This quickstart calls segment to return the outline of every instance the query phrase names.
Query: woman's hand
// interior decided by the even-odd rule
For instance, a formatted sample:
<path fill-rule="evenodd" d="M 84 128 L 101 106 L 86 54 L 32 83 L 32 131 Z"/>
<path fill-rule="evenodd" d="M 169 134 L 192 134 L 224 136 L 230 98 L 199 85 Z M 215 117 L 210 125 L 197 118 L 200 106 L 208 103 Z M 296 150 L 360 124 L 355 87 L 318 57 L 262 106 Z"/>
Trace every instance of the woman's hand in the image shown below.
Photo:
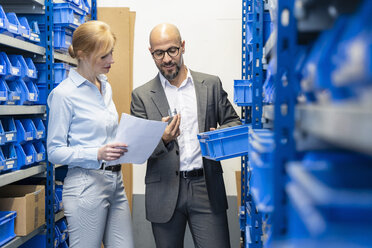
<path fill-rule="evenodd" d="M 110 161 L 118 159 L 122 156 L 125 155 L 123 154 L 129 150 L 127 150 L 127 146 L 126 144 L 117 142 L 118 143 L 110 143 L 105 145 L 100 148 L 99 148 L 97 156 L 98 160 L 101 160 Z"/>

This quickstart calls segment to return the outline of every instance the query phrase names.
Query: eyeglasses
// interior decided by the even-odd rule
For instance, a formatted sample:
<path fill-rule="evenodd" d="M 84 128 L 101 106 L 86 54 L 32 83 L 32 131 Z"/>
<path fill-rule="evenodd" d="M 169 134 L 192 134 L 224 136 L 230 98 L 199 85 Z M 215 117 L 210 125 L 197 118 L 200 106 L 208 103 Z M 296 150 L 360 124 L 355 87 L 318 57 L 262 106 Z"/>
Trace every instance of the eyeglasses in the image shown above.
<path fill-rule="evenodd" d="M 153 57 L 157 60 L 162 60 L 164 57 L 166 52 L 171 58 L 176 57 L 179 53 L 179 51 L 180 47 L 171 47 L 165 51 L 163 50 L 155 50 L 155 51 L 151 53 Z"/>

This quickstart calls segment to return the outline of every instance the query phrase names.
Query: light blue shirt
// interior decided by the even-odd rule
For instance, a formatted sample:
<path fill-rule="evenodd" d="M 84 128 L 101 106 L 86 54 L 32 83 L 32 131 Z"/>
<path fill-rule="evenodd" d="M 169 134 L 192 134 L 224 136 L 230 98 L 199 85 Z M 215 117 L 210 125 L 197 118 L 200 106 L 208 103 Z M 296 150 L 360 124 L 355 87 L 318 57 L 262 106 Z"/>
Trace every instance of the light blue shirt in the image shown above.
<path fill-rule="evenodd" d="M 96 86 L 83 77 L 75 70 L 71 68 L 68 78 L 61 82 L 50 94 L 47 101 L 50 109 L 49 114 L 48 134 L 47 141 L 48 158 L 51 163 L 68 165 L 70 167 L 80 167 L 88 169 L 97 169 L 101 166 L 97 158 L 98 149 L 104 145 L 113 141 L 118 127 L 118 114 L 112 98 L 112 90 L 105 75 L 101 75 L 97 78 L 101 83 L 102 95 Z"/>

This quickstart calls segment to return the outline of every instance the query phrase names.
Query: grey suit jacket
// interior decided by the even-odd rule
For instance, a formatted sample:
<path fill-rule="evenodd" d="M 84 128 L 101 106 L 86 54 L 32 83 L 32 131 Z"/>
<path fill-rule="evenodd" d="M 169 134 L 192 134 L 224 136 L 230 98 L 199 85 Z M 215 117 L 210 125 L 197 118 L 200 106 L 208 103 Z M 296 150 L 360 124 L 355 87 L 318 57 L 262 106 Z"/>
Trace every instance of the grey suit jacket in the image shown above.
<path fill-rule="evenodd" d="M 146 188 L 145 197 L 146 213 L 146 217 L 149 221 L 157 223 L 165 223 L 169 221 L 172 216 L 176 206 L 179 188 L 179 175 L 180 165 L 179 148 L 177 141 L 173 141 L 166 146 L 161 139 L 158 145 L 148 160 L 145 180 Z M 191 71 L 196 91 L 199 131 L 204 132 L 217 127 L 217 122 L 222 128 L 240 124 L 240 120 L 238 116 L 227 98 L 227 94 L 223 89 L 219 77 Z M 134 90 L 132 94 L 131 111 L 132 115 L 142 118 L 159 121 L 164 117 L 168 116 L 169 105 L 158 75 L 154 79 Z M 227 210 L 227 201 L 221 166 L 219 162 L 203 158 L 204 172 L 208 194 L 211 204 L 212 211 L 216 213 Z"/>

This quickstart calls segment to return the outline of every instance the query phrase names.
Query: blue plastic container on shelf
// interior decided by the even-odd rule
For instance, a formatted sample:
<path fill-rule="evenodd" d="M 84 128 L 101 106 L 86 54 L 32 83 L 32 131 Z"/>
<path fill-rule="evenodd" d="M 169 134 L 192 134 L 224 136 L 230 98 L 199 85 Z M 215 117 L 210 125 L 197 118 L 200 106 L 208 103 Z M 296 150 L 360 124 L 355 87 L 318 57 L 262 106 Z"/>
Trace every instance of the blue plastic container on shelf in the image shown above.
<path fill-rule="evenodd" d="M 33 81 L 26 81 L 26 82 L 21 79 L 17 79 L 16 82 L 20 85 L 21 93 L 19 103 L 21 105 L 29 105 L 34 104 L 38 101 L 39 95 L 39 91 L 37 87 Z"/>
<path fill-rule="evenodd" d="M 0 211 L 0 246 L 4 245 L 6 243 L 12 239 L 16 236 L 14 231 L 15 221 L 15 220 L 17 213 L 16 211 Z"/>
<path fill-rule="evenodd" d="M 248 136 L 248 131 L 249 125 L 240 125 L 238 126 L 230 127 L 207 132 L 198 134 L 197 136 L 200 144 L 202 156 L 206 158 L 218 161 L 235 157 L 246 155 L 248 154 L 248 142 L 247 144 Z"/>
<path fill-rule="evenodd" d="M 39 139 L 44 139 L 46 136 L 46 129 L 44 124 L 42 120 L 40 119 L 42 118 L 33 118 L 32 120 L 36 128 L 36 137 L 34 138 Z"/>
<path fill-rule="evenodd" d="M 1 77 L 1 76 L 5 76 L 7 72 L 6 67 L 6 63 L 3 56 L 0 54 L 0 79 Z"/>
<path fill-rule="evenodd" d="M 43 143 L 39 141 L 40 142 L 36 142 L 32 145 L 34 145 L 35 152 L 36 150 L 35 162 L 40 162 L 45 160 L 46 158 L 46 151 L 45 147 Z"/>
<path fill-rule="evenodd" d="M 22 91 L 21 85 L 16 81 L 10 80 L 12 81 L 5 81 L 8 87 L 8 98 L 6 102 L 3 104 L 12 105 L 16 105 L 20 104 L 20 102 Z"/>
<path fill-rule="evenodd" d="M 273 23 L 272 25 L 270 13 L 265 11 L 263 15 L 263 42 L 264 46 L 265 44 L 269 38 L 273 28 Z M 251 43 L 252 41 L 252 33 L 256 31 L 255 25 L 256 21 L 256 16 L 252 13 L 254 12 L 248 12 L 247 15 L 247 26 L 248 28 L 246 36 L 247 38 L 247 43 Z"/>
<path fill-rule="evenodd" d="M 33 121 L 30 119 L 16 119 L 15 122 L 17 130 L 17 142 L 20 144 L 30 141 L 34 140 L 36 137 L 36 128 Z"/>
<path fill-rule="evenodd" d="M 7 18 L 8 26 L 7 25 L 8 34 L 12 35 L 13 37 L 17 37 L 19 38 L 21 34 L 20 33 L 20 24 L 17 17 L 15 13 L 11 12 L 10 13 L 6 13 Z"/>
<path fill-rule="evenodd" d="M 6 15 L 1 5 L 0 6 L 0 34 L 1 32 L 1 31 L 5 31 L 7 29 L 6 27 L 5 18 L 6 20 Z"/>
<path fill-rule="evenodd" d="M 63 219 L 60 220 L 56 222 L 56 226 L 57 226 L 60 232 L 60 244 L 66 241 L 68 237 L 68 233 L 66 221 Z"/>
<path fill-rule="evenodd" d="M 58 247 L 60 243 L 60 238 L 61 234 L 58 227 L 56 226 L 55 225 L 55 230 L 54 235 L 55 233 L 54 238 L 54 247 Z"/>
<path fill-rule="evenodd" d="M 63 80 L 67 78 L 69 71 L 71 67 L 69 64 L 63 63 L 55 63 L 53 64 L 54 74 L 54 82 L 56 85 L 63 81 Z M 46 75 L 46 64 L 44 63 L 36 63 L 35 65 L 37 69 L 38 73 L 38 77 L 37 84 L 39 85 L 44 84 L 44 86 L 47 82 Z"/>
<path fill-rule="evenodd" d="M 251 106 L 252 104 L 252 82 L 249 80 L 234 80 L 234 103 L 238 106 Z"/>
<path fill-rule="evenodd" d="M 39 43 L 41 41 L 40 36 L 40 31 L 39 26 L 37 21 L 31 21 L 30 24 L 30 41 L 35 43 Z"/>
<path fill-rule="evenodd" d="M 5 143 L 14 142 L 17 140 L 17 129 L 13 118 L 0 118 L 5 135 Z"/>
<path fill-rule="evenodd" d="M 14 59 L 10 60 L 5 52 L 0 52 L 0 57 L 3 62 L 4 60 L 5 66 L 5 78 L 6 80 L 10 80 L 21 76 L 21 65 L 18 59 Z"/>
<path fill-rule="evenodd" d="M 26 168 L 35 163 L 36 151 L 32 143 L 28 142 L 29 143 L 21 144 L 17 144 L 15 145 L 15 149 L 17 153 L 17 157 L 18 161 L 17 166 L 18 170 L 21 169 Z"/>
<path fill-rule="evenodd" d="M 63 208 L 62 194 L 63 192 L 63 185 L 56 184 L 55 187 L 55 193 L 58 200 L 58 210 L 62 210 Z"/>
<path fill-rule="evenodd" d="M 8 99 L 8 92 L 10 91 L 8 86 L 5 80 L 3 80 L 0 76 L 0 104 L 4 104 Z"/>
<path fill-rule="evenodd" d="M 7 167 L 6 166 L 6 161 L 4 155 L 2 151 L 1 146 L 0 147 L 0 174 L 5 171 L 6 171 Z"/>
<path fill-rule="evenodd" d="M 91 7 L 89 2 L 91 1 L 85 0 L 81 0 L 81 1 L 83 4 L 83 9 L 85 13 L 85 14 L 89 15 L 91 12 Z"/>
<path fill-rule="evenodd" d="M 66 27 L 70 27 L 74 29 L 78 28 L 77 27 L 85 22 L 84 17 L 85 17 L 84 12 L 83 10 L 70 3 L 55 3 L 57 4 L 53 4 L 53 18 L 54 24 L 58 24 L 58 25 Z"/>
<path fill-rule="evenodd" d="M 23 40 L 30 40 L 30 33 L 31 35 L 30 27 L 26 18 L 27 17 L 21 17 L 17 20 L 19 20 L 19 33 Z"/>
<path fill-rule="evenodd" d="M 47 104 L 48 93 L 47 90 L 47 85 L 45 84 L 37 84 L 37 86 L 39 93 L 39 98 L 37 102 L 36 103 L 36 104 L 45 105 Z M 53 88 L 57 87 L 59 85 L 57 84 L 53 84 Z"/>
<path fill-rule="evenodd" d="M 53 29 L 54 33 L 54 47 L 56 50 L 60 50 L 67 53 L 68 49 L 72 43 L 72 40 L 73 30 L 60 26 L 55 25 Z"/>
<path fill-rule="evenodd" d="M 12 144 L 7 144 L 3 146 L 2 145 L 2 150 L 5 160 L 5 164 L 6 168 L 3 170 L 16 170 L 17 168 L 17 154 L 15 148 L 16 147 Z"/>
<path fill-rule="evenodd" d="M 249 148 L 248 153 L 252 176 L 250 180 L 250 189 L 257 208 L 260 212 L 265 213 L 270 213 L 274 210 L 273 199 L 273 187 L 272 183 L 274 180 L 274 174 L 273 167 L 272 158 L 274 147 L 274 135 L 272 131 L 267 129 L 249 129 L 249 138 L 247 143 L 249 143 Z"/>
<path fill-rule="evenodd" d="M 0 145 L 2 145 L 6 143 L 5 131 L 4 130 L 1 119 L 0 121 Z"/>
<path fill-rule="evenodd" d="M 31 58 L 25 58 L 21 55 L 8 55 L 8 58 L 15 63 L 17 62 L 14 62 L 18 60 L 21 70 L 20 77 L 24 78 L 25 79 L 36 79 L 37 77 L 37 71 L 35 66 Z"/>

